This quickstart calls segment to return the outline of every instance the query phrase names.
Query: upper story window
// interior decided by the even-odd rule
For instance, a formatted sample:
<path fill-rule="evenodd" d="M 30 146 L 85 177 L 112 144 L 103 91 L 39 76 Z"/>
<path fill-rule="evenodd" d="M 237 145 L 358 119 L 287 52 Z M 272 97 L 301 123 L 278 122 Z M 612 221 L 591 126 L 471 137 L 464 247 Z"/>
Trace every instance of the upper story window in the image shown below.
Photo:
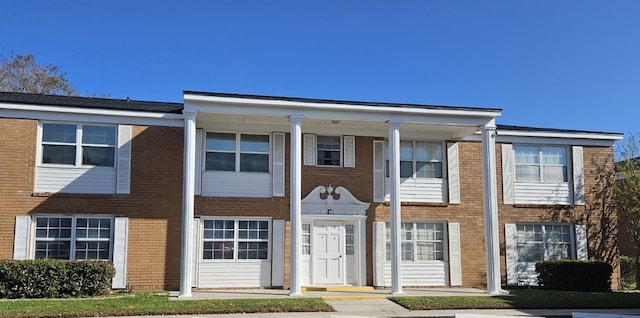
<path fill-rule="evenodd" d="M 400 178 L 443 178 L 443 148 L 442 143 L 421 141 L 400 141 Z M 389 176 L 389 158 L 390 154 L 388 142 L 386 144 L 386 175 Z"/>
<path fill-rule="evenodd" d="M 74 259 L 79 260 L 109 260 L 111 253 L 112 218 L 108 217 L 47 217 L 41 216 L 36 218 L 35 253 L 35 258 L 40 259 L 45 258 L 70 260 Z"/>
<path fill-rule="evenodd" d="M 58 164 L 76 166 L 99 166 L 114 167 L 116 144 L 116 127 L 110 126 L 71 124 L 42 123 L 42 155 L 41 162 L 44 164 Z"/>
<path fill-rule="evenodd" d="M 316 145 L 317 153 L 317 165 L 324 166 L 341 166 L 341 137 L 337 136 L 322 136 L 318 135 L 316 138 L 317 147 Z"/>
<path fill-rule="evenodd" d="M 567 151 L 566 147 L 558 146 L 543 146 L 521 145 L 519 146 L 514 146 L 515 158 L 516 181 L 527 182 L 538 182 L 559 183 L 568 181 L 567 158 Z"/>
<path fill-rule="evenodd" d="M 269 152 L 270 148 L 269 141 L 269 135 L 225 133 L 218 133 L 208 132 L 206 135 L 206 170 L 245 172 L 269 172 Z"/>

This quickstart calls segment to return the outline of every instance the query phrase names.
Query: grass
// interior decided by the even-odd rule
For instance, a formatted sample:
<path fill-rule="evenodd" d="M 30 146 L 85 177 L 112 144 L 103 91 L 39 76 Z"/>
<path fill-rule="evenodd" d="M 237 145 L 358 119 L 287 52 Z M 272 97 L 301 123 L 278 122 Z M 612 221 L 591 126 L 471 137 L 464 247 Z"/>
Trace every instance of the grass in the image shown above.
<path fill-rule="evenodd" d="M 80 299 L 32 300 L 14 300 L 0 301 L 0 317 L 39 317 L 86 317 L 91 316 L 96 317 L 133 315 L 206 314 L 247 313 L 289 312 L 303 312 L 334 311 L 331 307 L 318 298 L 249 299 L 233 300 L 190 300 L 170 301 L 167 294 L 158 295 L 153 293 L 135 293 L 129 296 L 116 297 Z"/>
<path fill-rule="evenodd" d="M 513 290 L 509 296 L 501 296 L 489 297 L 483 296 L 445 297 L 393 297 L 391 300 L 408 309 L 413 310 L 471 309 L 591 309 L 598 308 L 602 309 L 617 308 L 640 308 L 640 293 L 625 293 L 621 292 L 599 293 L 530 290 Z"/>

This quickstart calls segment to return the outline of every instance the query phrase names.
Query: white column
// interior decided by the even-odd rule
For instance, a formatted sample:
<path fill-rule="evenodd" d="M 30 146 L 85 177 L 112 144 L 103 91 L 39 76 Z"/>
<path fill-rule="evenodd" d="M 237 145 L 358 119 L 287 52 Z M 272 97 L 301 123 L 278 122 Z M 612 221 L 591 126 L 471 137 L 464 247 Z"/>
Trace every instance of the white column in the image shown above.
<path fill-rule="evenodd" d="M 179 298 L 192 297 L 191 289 L 192 285 L 192 260 L 194 256 L 192 253 L 193 241 L 192 228 L 194 213 L 195 167 L 196 133 L 196 112 L 184 112 L 184 136 L 183 179 L 182 224 L 181 256 L 180 271 L 180 287 Z"/>
<path fill-rule="evenodd" d="M 499 242 L 498 216 L 497 193 L 496 160 L 495 142 L 496 130 L 495 122 L 492 120 L 489 124 L 485 125 L 482 131 L 483 182 L 483 200 L 484 206 L 485 228 L 486 257 L 487 291 L 491 294 L 503 294 L 507 292 L 501 289 L 501 284 Z"/>
<path fill-rule="evenodd" d="M 290 134 L 290 164 L 291 168 L 290 175 L 290 233 L 291 231 L 290 258 L 291 262 L 290 267 L 290 296 L 301 296 L 300 263 L 299 257 L 302 253 L 301 244 L 302 237 L 301 206 L 301 178 L 302 156 L 302 149 L 301 116 L 290 116 L 291 129 Z"/>
<path fill-rule="evenodd" d="M 400 131 L 399 133 L 400 124 L 396 122 L 388 122 L 389 136 L 389 153 L 390 151 L 389 178 L 390 199 L 391 229 L 391 262 L 392 294 L 403 294 L 402 287 L 401 254 L 401 242 L 400 238 L 401 216 L 400 191 Z"/>

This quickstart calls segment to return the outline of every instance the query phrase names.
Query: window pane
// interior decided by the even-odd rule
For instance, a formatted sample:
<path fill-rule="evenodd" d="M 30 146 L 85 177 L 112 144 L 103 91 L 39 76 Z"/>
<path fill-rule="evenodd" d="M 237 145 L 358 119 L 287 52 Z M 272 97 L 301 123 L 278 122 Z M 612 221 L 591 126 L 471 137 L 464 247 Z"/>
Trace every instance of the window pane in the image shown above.
<path fill-rule="evenodd" d="M 247 172 L 269 172 L 269 154 L 249 154 L 241 153 L 240 156 L 240 171 Z"/>
<path fill-rule="evenodd" d="M 413 223 L 402 223 L 401 226 L 401 230 L 400 234 L 401 240 L 412 240 L 413 238 Z"/>
<path fill-rule="evenodd" d="M 539 164 L 539 148 L 535 146 L 514 146 L 515 156 L 515 164 Z"/>
<path fill-rule="evenodd" d="M 544 166 L 543 169 L 543 180 L 546 182 L 566 182 L 567 180 L 567 174 L 566 167 L 562 166 Z"/>
<path fill-rule="evenodd" d="M 55 259 L 63 259 L 67 260 L 70 259 L 70 241 L 36 241 L 35 259 L 40 259 L 46 258 Z"/>
<path fill-rule="evenodd" d="M 562 165 L 566 165 L 566 148 L 562 147 L 542 147 L 542 164 Z"/>
<path fill-rule="evenodd" d="M 334 166 L 339 166 L 340 164 L 340 151 L 330 150 L 318 150 L 317 153 L 317 165 Z"/>
<path fill-rule="evenodd" d="M 242 134 L 241 136 L 240 151 L 245 152 L 256 152 L 269 153 L 269 135 L 254 135 Z"/>
<path fill-rule="evenodd" d="M 409 178 L 413 176 L 413 162 L 411 161 L 400 161 L 400 177 L 403 178 Z"/>
<path fill-rule="evenodd" d="M 442 161 L 442 145 L 439 143 L 419 141 L 416 144 L 416 160 L 425 161 Z"/>
<path fill-rule="evenodd" d="M 317 136 L 316 139 L 317 145 L 317 149 L 320 150 L 334 150 L 339 151 L 341 148 L 340 137 L 338 136 Z"/>
<path fill-rule="evenodd" d="M 115 146 L 115 141 L 116 131 L 115 127 L 97 126 L 88 126 L 86 125 L 82 127 L 82 144 L 97 144 L 104 145 Z"/>
<path fill-rule="evenodd" d="M 81 242 L 76 242 L 76 246 L 75 259 L 86 260 L 109 260 L 109 241 L 93 242 Z"/>
<path fill-rule="evenodd" d="M 414 259 L 413 246 L 413 242 L 404 242 L 402 243 L 401 244 L 401 248 L 402 260 L 405 261 L 413 261 Z"/>
<path fill-rule="evenodd" d="M 535 166 L 517 165 L 516 168 L 516 180 L 519 181 L 540 181 L 540 168 L 539 166 Z"/>
<path fill-rule="evenodd" d="M 83 150 L 83 165 L 88 165 L 103 166 L 112 167 L 114 166 L 115 148 L 109 147 L 90 147 L 84 146 L 82 150 Z"/>
<path fill-rule="evenodd" d="M 268 242 L 238 242 L 238 259 L 267 259 L 268 253 Z"/>
<path fill-rule="evenodd" d="M 235 171 L 235 153 L 228 153 L 206 152 L 206 170 L 231 171 Z"/>
<path fill-rule="evenodd" d="M 236 135 L 228 133 L 206 133 L 206 150 L 211 150 L 230 151 L 235 152 L 236 148 Z"/>
<path fill-rule="evenodd" d="M 418 161 L 416 164 L 416 178 L 442 178 L 442 162 L 422 162 Z"/>
<path fill-rule="evenodd" d="M 42 162 L 45 163 L 66 164 L 75 165 L 76 151 L 76 146 L 47 145 L 43 145 L 43 153 Z"/>
<path fill-rule="evenodd" d="M 401 141 L 400 144 L 400 160 L 413 160 L 413 142 L 409 141 Z"/>
<path fill-rule="evenodd" d="M 42 141 L 46 142 L 76 143 L 76 125 L 60 124 L 53 124 L 43 123 L 43 132 Z"/>

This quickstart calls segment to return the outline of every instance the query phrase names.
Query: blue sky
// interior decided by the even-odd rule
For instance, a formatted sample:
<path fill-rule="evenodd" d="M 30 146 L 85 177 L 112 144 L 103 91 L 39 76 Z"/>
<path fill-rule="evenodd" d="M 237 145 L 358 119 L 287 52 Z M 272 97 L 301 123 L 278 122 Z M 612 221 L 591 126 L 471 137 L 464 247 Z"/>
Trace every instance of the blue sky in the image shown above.
<path fill-rule="evenodd" d="M 72 83 L 83 93 L 103 93 L 111 97 L 180 102 L 184 90 L 443 105 L 502 107 L 501 124 L 634 133 L 640 130 L 640 1 L 630 0 L 443 1 L 160 1 L 58 1 L 2 0 L 0 4 L 0 48 L 5 53 L 33 53 L 41 63 L 60 65 Z"/>

